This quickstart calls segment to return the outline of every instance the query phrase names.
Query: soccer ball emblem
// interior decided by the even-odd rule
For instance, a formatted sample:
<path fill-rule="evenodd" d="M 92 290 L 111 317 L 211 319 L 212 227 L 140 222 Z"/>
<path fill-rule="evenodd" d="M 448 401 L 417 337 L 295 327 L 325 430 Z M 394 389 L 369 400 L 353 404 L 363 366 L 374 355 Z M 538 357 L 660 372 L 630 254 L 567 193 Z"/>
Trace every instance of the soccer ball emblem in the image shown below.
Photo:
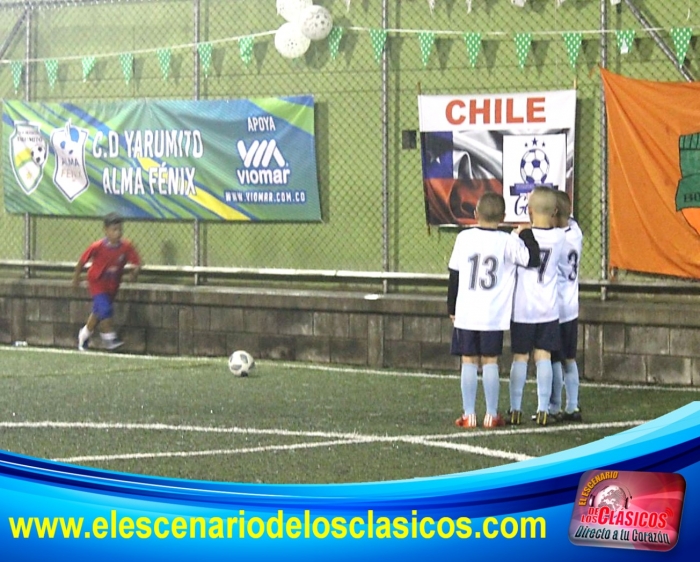
<path fill-rule="evenodd" d="M 45 144 L 38 144 L 32 149 L 31 154 L 32 159 L 38 166 L 42 166 L 45 162 L 47 158 L 47 152 Z"/>
<path fill-rule="evenodd" d="M 549 171 L 550 164 L 547 156 L 540 148 L 532 148 L 523 155 L 520 166 L 520 171 L 523 181 L 529 184 L 541 184 L 545 182 Z"/>
<path fill-rule="evenodd" d="M 254 368 L 255 364 L 254 358 L 247 352 L 242 350 L 237 350 L 232 353 L 228 361 L 229 368 L 232 374 L 243 377 L 248 376 L 249 372 Z"/>

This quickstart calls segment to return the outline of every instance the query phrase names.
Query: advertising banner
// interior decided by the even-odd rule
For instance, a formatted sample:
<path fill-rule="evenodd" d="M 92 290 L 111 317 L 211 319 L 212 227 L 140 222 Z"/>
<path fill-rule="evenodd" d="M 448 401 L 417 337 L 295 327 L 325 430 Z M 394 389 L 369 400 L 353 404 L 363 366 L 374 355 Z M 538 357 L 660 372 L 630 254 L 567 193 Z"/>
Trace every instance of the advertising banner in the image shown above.
<path fill-rule="evenodd" d="M 515 223 L 528 221 L 527 204 L 530 192 L 539 185 L 573 193 L 574 142 L 575 132 L 576 90 L 562 91 L 464 96 L 443 95 L 418 97 L 420 122 L 423 180 L 427 223 L 434 225 L 446 224 L 463 225 L 475 224 L 474 211 L 479 198 L 488 190 L 503 194 L 506 202 L 505 222 Z"/>
<path fill-rule="evenodd" d="M 4 199 L 6 212 L 79 217 L 100 217 L 112 211 L 133 219 L 186 219 L 240 221 L 317 221 L 321 219 L 316 165 L 313 96 L 211 101 L 177 100 L 138 101 L 92 104 L 5 102 L 3 114 Z"/>

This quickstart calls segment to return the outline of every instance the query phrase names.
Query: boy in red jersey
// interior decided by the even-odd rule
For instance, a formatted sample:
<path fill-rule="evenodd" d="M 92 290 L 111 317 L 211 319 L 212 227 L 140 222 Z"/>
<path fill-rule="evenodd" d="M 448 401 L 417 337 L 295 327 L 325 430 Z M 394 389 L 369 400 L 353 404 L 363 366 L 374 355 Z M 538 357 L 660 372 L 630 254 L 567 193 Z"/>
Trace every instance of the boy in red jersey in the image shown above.
<path fill-rule="evenodd" d="M 82 351 L 87 350 L 89 339 L 99 323 L 102 341 L 106 349 L 113 350 L 123 345 L 122 341 L 117 338 L 113 325 L 113 302 L 119 288 L 124 268 L 128 262 L 134 266 L 130 276 L 130 281 L 135 281 L 140 269 L 141 262 L 137 251 L 129 241 L 122 238 L 122 227 L 123 219 L 115 213 L 109 213 L 104 220 L 105 237 L 92 243 L 80 258 L 74 269 L 73 284 L 76 288 L 79 284 L 82 270 L 88 260 L 92 262 L 87 274 L 88 288 L 93 300 L 93 307 L 86 324 L 80 331 L 78 337 L 78 349 Z"/>

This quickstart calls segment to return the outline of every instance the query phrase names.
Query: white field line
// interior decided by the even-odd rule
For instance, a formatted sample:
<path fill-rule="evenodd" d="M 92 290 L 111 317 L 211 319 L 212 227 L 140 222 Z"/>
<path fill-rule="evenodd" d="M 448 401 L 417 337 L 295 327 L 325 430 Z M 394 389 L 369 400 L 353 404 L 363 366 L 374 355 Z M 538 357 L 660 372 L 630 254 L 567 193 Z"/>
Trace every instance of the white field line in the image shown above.
<path fill-rule="evenodd" d="M 341 445 L 374 443 L 378 442 L 397 441 L 420 445 L 449 449 L 512 461 L 518 461 L 527 460 L 533 457 L 512 452 L 460 444 L 441 442 L 427 441 L 422 439 L 388 438 L 367 438 L 363 438 L 283 445 L 277 445 L 232 449 L 224 449 L 200 451 L 185 451 L 104 455 L 55 458 L 54 461 L 68 463 L 93 462 L 117 460 L 149 459 L 178 457 L 183 458 L 207 456 L 216 456 L 275 451 L 284 451 L 336 446 Z"/>
<path fill-rule="evenodd" d="M 462 452 L 498 458 L 516 462 L 530 459 L 534 457 L 509 451 L 488 448 L 463 444 L 441 441 L 432 441 L 424 439 L 420 439 L 415 443 L 427 446 L 450 449 Z"/>
<path fill-rule="evenodd" d="M 97 461 L 144 459 L 169 458 L 174 457 L 189 457 L 214 456 L 275 451 L 282 451 L 351 444 L 367 442 L 367 439 L 359 439 L 351 440 L 344 439 L 331 441 L 264 446 L 234 449 L 225 449 L 198 451 L 164 452 L 120 454 L 108 455 L 82 456 L 59 458 L 52 459 L 57 462 L 74 463 Z"/>
<path fill-rule="evenodd" d="M 520 428 L 508 430 L 497 430 L 467 431 L 456 433 L 432 435 L 400 435 L 396 436 L 364 435 L 356 433 L 322 432 L 311 432 L 269 429 L 241 428 L 237 427 L 223 428 L 200 426 L 184 426 L 159 424 L 72 422 L 44 422 L 0 422 L 0 428 L 71 429 L 170 431 L 228 434 L 248 434 L 324 438 L 332 440 L 307 443 L 198 451 L 186 451 L 79 456 L 53 459 L 59 462 L 81 462 L 155 458 L 212 456 L 303 449 L 352 444 L 390 442 L 404 442 L 409 444 L 443 448 L 513 461 L 527 460 L 534 457 L 509 451 L 449 442 L 447 439 L 489 436 L 493 437 L 533 433 L 548 433 L 594 429 L 622 428 L 645 423 L 641 421 L 589 424 L 573 424 L 541 428 Z"/>
<path fill-rule="evenodd" d="M 298 362 L 283 362 L 267 360 L 257 360 L 257 364 L 267 367 L 279 367 L 305 370 L 349 374 L 362 374 L 406 378 L 442 379 L 455 381 L 460 379 L 459 374 L 451 375 L 409 371 L 405 372 L 356 367 L 338 367 L 327 365 Z M 90 351 L 88 356 L 108 357 L 114 360 L 122 359 L 156 361 L 173 361 L 197 363 L 223 364 L 224 358 L 208 357 L 159 356 L 94 351 Z M 588 388 L 623 390 L 645 390 L 679 392 L 700 392 L 700 387 L 653 385 L 581 382 L 581 387 Z M 0 346 L 0 352 L 39 353 L 77 355 L 86 354 L 77 350 L 33 347 L 11 347 Z M 536 384 L 535 379 L 528 379 L 526 384 Z M 499 380 L 503 383 L 508 382 L 508 377 L 503 377 Z"/>
<path fill-rule="evenodd" d="M 465 430 L 459 433 L 428 435 L 423 436 L 423 439 L 446 439 L 480 437 L 495 437 L 517 435 L 568 432 L 593 430 L 604 429 L 619 429 L 641 425 L 647 422 L 645 420 L 633 420 L 629 421 L 600 423 L 591 423 L 587 424 L 583 423 L 564 423 L 545 427 L 533 426 L 528 426 L 526 421 L 524 426 L 514 427 L 510 429 L 482 430 Z"/>
<path fill-rule="evenodd" d="M 563 424 L 546 427 L 532 427 L 522 426 L 510 429 L 480 430 L 465 430 L 451 433 L 422 435 L 405 435 L 401 436 L 332 432 L 287 430 L 283 429 L 269 429 L 181 425 L 150 423 L 66 422 L 50 421 L 26 422 L 0 422 L 0 428 L 59 429 L 129 430 L 162 431 L 220 434 L 237 434 L 283 436 L 354 440 L 361 439 L 369 439 L 374 441 L 454 439 L 490 436 L 502 436 L 535 433 L 550 433 L 582 431 L 593 429 L 611 429 L 637 426 L 646 422 L 642 420 L 586 424 L 580 423 Z"/>

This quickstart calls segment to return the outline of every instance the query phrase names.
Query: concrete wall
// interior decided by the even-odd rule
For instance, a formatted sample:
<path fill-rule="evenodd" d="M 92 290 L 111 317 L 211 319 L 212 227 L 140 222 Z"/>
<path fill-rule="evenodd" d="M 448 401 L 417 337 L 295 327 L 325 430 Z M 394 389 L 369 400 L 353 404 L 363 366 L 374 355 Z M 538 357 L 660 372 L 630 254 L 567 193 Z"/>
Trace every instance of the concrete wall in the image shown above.
<path fill-rule="evenodd" d="M 150 285 L 123 286 L 116 304 L 116 321 L 125 344 L 124 352 L 175 355 L 228 356 L 234 349 L 245 349 L 258 358 L 408 369 L 457 370 L 458 359 L 448 354 L 452 328 L 443 297 L 392 295 L 372 300 L 362 293 L 315 292 Z M 584 379 L 689 385 L 700 386 L 700 318 L 691 304 L 582 301 L 579 338 L 579 366 Z M 91 305 L 85 289 L 73 289 L 67 281 L 28 280 L 0 281 L 0 344 L 26 340 L 29 345 L 75 348 L 78 329 L 84 323 Z M 510 354 L 507 348 L 501 363 L 503 373 L 509 368 Z"/>

